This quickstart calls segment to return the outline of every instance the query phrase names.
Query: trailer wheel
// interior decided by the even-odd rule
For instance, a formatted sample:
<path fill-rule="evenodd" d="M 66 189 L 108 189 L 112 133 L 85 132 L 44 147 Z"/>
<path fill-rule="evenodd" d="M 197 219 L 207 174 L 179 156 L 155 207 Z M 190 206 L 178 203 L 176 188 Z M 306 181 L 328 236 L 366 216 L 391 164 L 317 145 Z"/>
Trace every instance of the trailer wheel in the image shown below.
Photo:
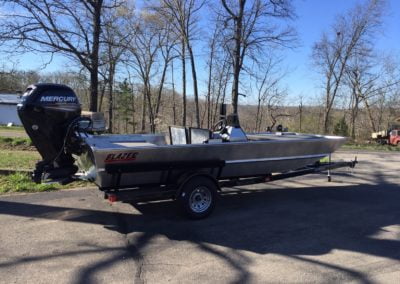
<path fill-rule="evenodd" d="M 189 218 L 196 219 L 201 219 L 207 217 L 211 213 L 215 206 L 216 199 L 217 193 L 217 186 L 213 180 L 205 176 L 193 176 L 182 185 L 178 200 L 183 211 Z"/>

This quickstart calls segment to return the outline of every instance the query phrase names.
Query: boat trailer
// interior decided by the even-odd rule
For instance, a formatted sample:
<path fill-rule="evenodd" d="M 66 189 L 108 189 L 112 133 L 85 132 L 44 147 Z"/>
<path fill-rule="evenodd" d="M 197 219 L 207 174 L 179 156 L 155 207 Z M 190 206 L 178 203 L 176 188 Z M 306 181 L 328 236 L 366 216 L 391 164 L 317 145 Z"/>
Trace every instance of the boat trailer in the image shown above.
<path fill-rule="evenodd" d="M 131 203 L 172 199 L 178 201 L 185 214 L 192 219 L 200 219 L 209 215 L 215 206 L 216 197 L 219 192 L 223 192 L 225 188 L 258 184 L 323 172 L 327 172 L 327 181 L 331 183 L 332 179 L 331 170 L 341 168 L 354 168 L 358 162 L 356 157 L 351 161 L 345 161 L 331 162 L 331 155 L 328 155 L 328 162 L 318 162 L 300 169 L 283 173 L 269 174 L 261 176 L 242 178 L 234 178 L 223 180 L 219 180 L 212 175 L 204 171 L 204 168 L 221 173 L 222 169 L 225 164 L 225 161 L 202 161 L 194 163 L 174 163 L 154 164 L 150 163 L 139 167 L 123 164 L 114 164 L 106 166 L 106 171 L 113 175 L 114 185 L 111 189 L 103 189 L 104 196 L 110 203 L 119 202 L 124 202 Z M 161 170 L 166 172 L 168 182 L 164 184 L 158 184 L 138 186 L 133 188 L 126 188 L 120 187 L 119 182 L 123 174 L 129 174 L 135 172 L 139 172 L 154 171 L 155 170 Z M 179 169 L 185 169 L 185 173 L 177 180 L 170 180 L 168 177 L 172 171 Z"/>
<path fill-rule="evenodd" d="M 186 214 L 192 218 L 199 219 L 208 216 L 213 210 L 218 192 L 230 186 L 262 183 L 324 171 L 328 171 L 328 181 L 330 181 L 330 169 L 342 167 L 354 167 L 357 161 L 332 163 L 330 155 L 346 141 L 345 137 L 283 132 L 269 133 L 245 133 L 240 126 L 238 115 L 234 113 L 227 115 L 225 110 L 221 111 L 220 120 L 212 129 L 173 126 L 169 126 L 170 142 L 165 134 L 142 134 L 116 135 L 99 133 L 104 126 L 94 114 L 89 117 L 82 111 L 78 98 L 72 89 L 65 85 L 41 83 L 28 86 L 17 107 L 19 117 L 26 131 L 43 159 L 36 164 L 32 179 L 37 183 L 58 182 L 65 184 L 78 179 L 94 182 L 110 201 L 136 202 L 170 198 L 178 201 Z M 321 163 L 319 159 L 329 156 L 328 163 Z"/>

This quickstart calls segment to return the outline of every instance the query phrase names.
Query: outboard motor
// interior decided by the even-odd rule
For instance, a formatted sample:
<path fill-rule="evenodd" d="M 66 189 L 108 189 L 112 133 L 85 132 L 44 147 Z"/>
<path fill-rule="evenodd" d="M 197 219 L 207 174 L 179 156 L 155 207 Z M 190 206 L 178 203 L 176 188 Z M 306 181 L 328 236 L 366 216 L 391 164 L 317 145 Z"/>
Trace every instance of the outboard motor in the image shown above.
<path fill-rule="evenodd" d="M 35 84 L 29 86 L 23 95 L 21 103 L 18 106 L 18 114 L 23 125 L 27 133 L 43 159 L 36 164 L 36 168 L 33 174 L 33 180 L 38 183 L 45 179 L 56 180 L 62 182 L 69 179 L 77 172 L 78 168 L 74 164 L 74 160 L 71 154 L 73 152 L 68 149 L 67 145 L 73 145 L 74 136 L 70 135 L 72 128 L 80 118 L 81 108 L 77 97 L 73 90 L 65 85 L 53 84 Z"/>

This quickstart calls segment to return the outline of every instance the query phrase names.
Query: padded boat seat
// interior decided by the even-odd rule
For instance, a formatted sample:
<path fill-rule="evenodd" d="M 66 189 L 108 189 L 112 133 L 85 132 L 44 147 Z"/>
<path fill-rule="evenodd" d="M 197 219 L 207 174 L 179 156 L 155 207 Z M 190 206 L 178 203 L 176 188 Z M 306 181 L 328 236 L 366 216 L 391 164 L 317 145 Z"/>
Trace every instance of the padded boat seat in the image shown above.
<path fill-rule="evenodd" d="M 209 129 L 195 128 L 190 127 L 189 130 L 189 134 L 190 144 L 202 144 L 208 141 L 211 137 L 212 133 Z"/>
<path fill-rule="evenodd" d="M 211 137 L 212 133 L 209 129 L 195 128 L 190 127 L 189 129 L 179 126 L 171 126 L 170 125 L 169 130 L 171 145 L 190 144 L 202 144 L 207 142 Z"/>
<path fill-rule="evenodd" d="M 169 126 L 170 141 L 171 145 L 177 145 L 184 144 L 188 144 L 189 141 L 188 136 L 188 132 L 186 128 L 185 127 L 177 126 Z"/>

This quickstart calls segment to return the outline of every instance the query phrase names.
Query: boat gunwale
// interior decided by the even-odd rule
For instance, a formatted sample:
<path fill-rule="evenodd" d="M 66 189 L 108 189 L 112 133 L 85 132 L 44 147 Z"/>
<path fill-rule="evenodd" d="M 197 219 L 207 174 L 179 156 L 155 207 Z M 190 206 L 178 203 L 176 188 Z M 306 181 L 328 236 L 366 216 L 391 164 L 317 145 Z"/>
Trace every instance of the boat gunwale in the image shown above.
<path fill-rule="evenodd" d="M 250 144 L 262 144 L 269 143 L 267 144 L 286 143 L 293 143 L 294 141 L 298 142 L 315 143 L 328 140 L 335 141 L 347 140 L 347 137 L 337 136 L 315 136 L 316 139 L 306 138 L 297 138 L 296 140 L 286 139 L 267 139 L 253 140 L 249 139 L 246 141 L 233 141 L 217 143 L 190 144 L 172 144 L 158 145 L 153 143 L 147 142 L 153 145 L 144 145 L 128 147 L 129 146 L 111 147 L 104 147 L 93 145 L 89 142 L 88 144 L 93 151 L 117 151 L 135 149 L 152 149 L 169 148 L 174 149 L 194 147 L 194 148 L 201 147 L 218 147 L 231 145 Z M 109 142 L 104 144 L 123 143 L 144 143 L 141 141 L 117 141 L 113 142 Z"/>

